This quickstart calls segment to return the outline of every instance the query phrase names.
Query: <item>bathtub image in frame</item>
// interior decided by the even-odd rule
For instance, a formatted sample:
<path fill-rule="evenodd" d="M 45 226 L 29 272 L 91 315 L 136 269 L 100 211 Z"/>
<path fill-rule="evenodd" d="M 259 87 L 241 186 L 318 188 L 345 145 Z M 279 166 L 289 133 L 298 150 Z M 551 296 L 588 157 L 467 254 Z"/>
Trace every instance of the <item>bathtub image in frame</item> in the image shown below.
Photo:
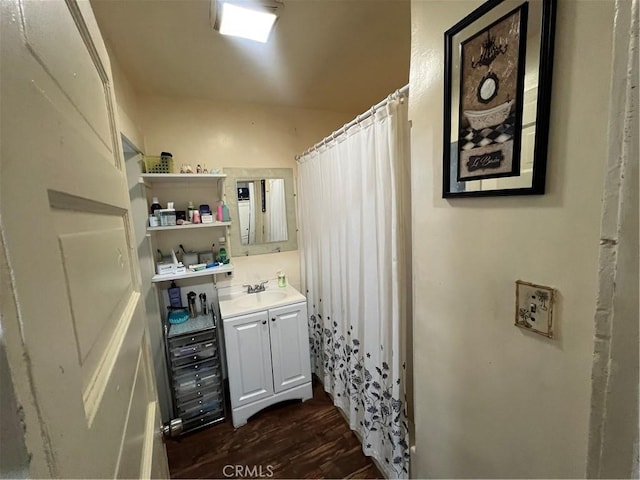
<path fill-rule="evenodd" d="M 528 3 L 525 2 L 486 27 L 471 35 L 459 44 L 459 107 L 457 123 L 458 127 L 458 155 L 457 182 L 485 179 L 516 176 L 520 175 L 520 165 L 523 97 L 526 50 Z"/>

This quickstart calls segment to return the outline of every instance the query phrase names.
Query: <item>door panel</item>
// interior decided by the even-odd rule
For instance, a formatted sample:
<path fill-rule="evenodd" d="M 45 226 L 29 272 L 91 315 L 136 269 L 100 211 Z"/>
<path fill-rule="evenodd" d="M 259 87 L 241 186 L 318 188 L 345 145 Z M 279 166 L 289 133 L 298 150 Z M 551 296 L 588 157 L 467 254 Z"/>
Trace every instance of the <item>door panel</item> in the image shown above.
<path fill-rule="evenodd" d="M 270 321 L 270 332 L 272 355 L 274 388 L 276 393 L 307 383 L 311 380 L 306 308 L 306 303 L 272 309 L 269 311 Z"/>
<path fill-rule="evenodd" d="M 244 405 L 258 400 L 273 395 L 273 384 L 271 368 L 271 354 L 269 342 L 269 329 L 266 312 L 260 312 L 248 315 L 224 321 L 225 344 L 228 366 L 231 399 L 234 407 Z"/>
<path fill-rule="evenodd" d="M 118 464 L 117 478 L 132 478 L 138 476 L 142 478 L 168 478 L 168 472 L 166 468 L 166 462 L 161 461 L 166 454 L 160 434 L 161 420 L 157 402 L 145 402 L 149 394 L 153 394 L 155 389 L 152 370 L 149 364 L 150 360 L 146 339 L 144 338 L 141 345 L 136 374 L 135 385 L 131 401 L 125 434 L 121 447 Z"/>
<path fill-rule="evenodd" d="M 66 4 L 62 1 L 38 1 L 28 0 L 23 3 L 25 35 L 26 42 L 34 56 L 44 67 L 78 111 L 86 120 L 87 125 L 112 154 L 114 148 L 111 138 L 114 133 L 110 128 L 109 116 L 111 107 L 108 100 L 108 93 L 105 89 L 108 79 L 105 69 L 97 54 L 87 49 Z M 64 35 L 59 34 L 61 30 L 65 31 Z M 96 103 L 95 99 L 104 100 Z"/>
<path fill-rule="evenodd" d="M 7 0 L 0 2 L 1 65 L 0 76 L 0 227 L 12 283 L 0 288 L 16 300 L 17 314 L 3 322 L 8 337 L 16 340 L 7 345 L 12 371 L 22 373 L 15 381 L 16 395 L 25 408 L 24 423 L 27 448 L 33 454 L 29 472 L 32 477 L 103 478 L 121 475 L 131 478 L 141 476 L 142 461 L 119 463 L 119 455 L 128 440 L 128 427 L 138 430 L 141 415 L 147 442 L 155 447 L 158 439 L 148 427 L 149 407 L 157 403 L 156 391 L 138 386 L 152 380 L 139 375 L 149 353 L 143 348 L 145 325 L 137 279 L 139 274 L 130 221 L 128 192 L 123 171 L 114 113 L 109 62 L 88 5 L 81 7 L 90 21 L 86 24 L 75 0 L 43 2 Z M 166 458 L 160 454 L 154 461 L 166 466 Z M 142 449 L 150 455 L 162 448 Z"/>
<path fill-rule="evenodd" d="M 117 478 L 126 478 L 133 472 L 135 476 L 141 472 L 141 460 L 143 456 L 144 440 L 144 435 L 146 428 L 148 403 L 146 399 L 147 384 L 148 380 L 144 362 L 143 350 L 141 349 L 138 359 L 133 393 L 131 396 L 129 408 L 129 413 L 126 426 L 124 438 L 120 449 L 117 473 Z"/>
<path fill-rule="evenodd" d="M 83 372 L 83 386 L 93 376 L 101 358 L 129 300 L 132 284 L 130 260 L 127 250 L 126 220 L 121 216 L 112 216 L 103 214 L 54 209 L 52 212 L 60 248 L 67 287 L 78 356 Z M 101 272 L 94 280 L 95 272 Z"/>

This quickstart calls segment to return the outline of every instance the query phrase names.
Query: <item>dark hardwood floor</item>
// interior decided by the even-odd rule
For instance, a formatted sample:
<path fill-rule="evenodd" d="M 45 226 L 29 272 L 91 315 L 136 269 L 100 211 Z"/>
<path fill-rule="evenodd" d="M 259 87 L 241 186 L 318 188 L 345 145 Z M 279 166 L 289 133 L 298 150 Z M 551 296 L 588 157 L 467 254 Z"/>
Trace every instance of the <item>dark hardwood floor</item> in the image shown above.
<path fill-rule="evenodd" d="M 171 478 L 372 478 L 379 479 L 383 478 L 369 457 L 364 456 L 360 443 L 336 408 L 332 404 L 319 382 L 314 381 L 314 397 L 306 402 L 289 402 L 273 406 L 257 414 L 244 426 L 234 431 L 229 413 L 225 422 L 195 433 L 185 435 L 176 440 L 167 440 L 167 447 Z"/>

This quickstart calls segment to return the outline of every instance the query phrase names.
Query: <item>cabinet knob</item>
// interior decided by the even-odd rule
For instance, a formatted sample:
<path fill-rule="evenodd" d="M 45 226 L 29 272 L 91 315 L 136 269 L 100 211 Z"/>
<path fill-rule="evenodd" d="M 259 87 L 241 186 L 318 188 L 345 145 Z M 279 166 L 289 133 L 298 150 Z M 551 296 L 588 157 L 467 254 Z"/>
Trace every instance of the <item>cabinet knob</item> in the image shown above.
<path fill-rule="evenodd" d="M 265 320 L 263 320 L 262 323 L 264 325 L 266 325 L 267 321 Z"/>
<path fill-rule="evenodd" d="M 276 319 L 274 316 L 271 320 L 273 321 L 271 322 L 275 322 L 276 320 Z"/>

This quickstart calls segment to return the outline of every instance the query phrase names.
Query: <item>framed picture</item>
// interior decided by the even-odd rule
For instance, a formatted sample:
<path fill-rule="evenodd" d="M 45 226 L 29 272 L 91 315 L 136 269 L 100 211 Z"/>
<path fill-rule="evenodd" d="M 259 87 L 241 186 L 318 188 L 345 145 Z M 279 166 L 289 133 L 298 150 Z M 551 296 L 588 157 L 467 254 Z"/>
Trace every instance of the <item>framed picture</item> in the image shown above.
<path fill-rule="evenodd" d="M 443 197 L 543 194 L 545 184 L 556 4 L 556 0 L 490 0 L 474 11 L 445 33 L 445 85 L 443 163 Z"/>

